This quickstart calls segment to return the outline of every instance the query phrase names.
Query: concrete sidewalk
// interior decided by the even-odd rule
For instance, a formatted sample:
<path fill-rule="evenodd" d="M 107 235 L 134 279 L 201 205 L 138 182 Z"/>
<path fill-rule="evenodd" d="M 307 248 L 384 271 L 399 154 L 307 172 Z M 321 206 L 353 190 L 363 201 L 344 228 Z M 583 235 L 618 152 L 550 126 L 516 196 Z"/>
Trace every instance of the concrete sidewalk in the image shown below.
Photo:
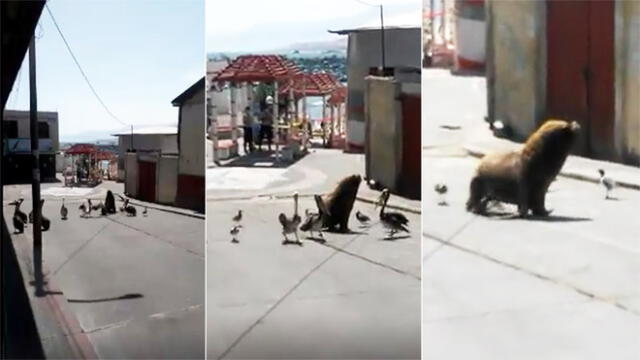
<path fill-rule="evenodd" d="M 353 214 L 350 223 L 353 234 L 324 233 L 326 243 L 306 239 L 306 234 L 299 232 L 303 246 L 281 244 L 283 238 L 277 217 L 280 212 L 292 214 L 293 200 L 261 198 L 244 200 L 208 201 L 207 287 L 208 355 L 210 359 L 356 359 L 373 358 L 396 359 L 417 359 L 420 353 L 420 216 L 408 213 L 411 234 L 400 236 L 394 241 L 384 240 L 385 234 L 381 225 L 374 221 L 370 228 L 360 228 Z M 243 209 L 243 225 L 238 244 L 232 243 L 229 228 L 238 209 Z M 300 212 L 316 206 L 312 198 L 301 198 Z M 372 204 L 357 203 L 355 208 L 374 217 Z"/>
<path fill-rule="evenodd" d="M 137 217 L 129 217 L 121 213 L 105 216 L 93 212 L 89 218 L 81 218 L 78 206 L 87 196 L 70 197 L 63 194 L 69 213 L 68 220 L 60 220 L 61 196 L 46 195 L 43 212 L 51 221 L 51 228 L 43 234 L 43 255 L 48 294 L 42 298 L 33 296 L 32 224 L 28 224 L 24 234 L 12 235 L 10 240 L 16 251 L 44 350 L 48 358 L 202 358 L 204 354 L 204 220 L 149 207 L 148 216 L 142 216 L 140 207 Z M 5 200 L 26 197 L 22 210 L 27 213 L 31 210 L 29 185 L 3 186 Z M 103 199 L 104 188 L 93 189 L 89 197 Z M 14 206 L 3 206 L 5 219 L 11 219 Z M 60 184 L 43 184 L 43 190 L 56 189 Z"/>

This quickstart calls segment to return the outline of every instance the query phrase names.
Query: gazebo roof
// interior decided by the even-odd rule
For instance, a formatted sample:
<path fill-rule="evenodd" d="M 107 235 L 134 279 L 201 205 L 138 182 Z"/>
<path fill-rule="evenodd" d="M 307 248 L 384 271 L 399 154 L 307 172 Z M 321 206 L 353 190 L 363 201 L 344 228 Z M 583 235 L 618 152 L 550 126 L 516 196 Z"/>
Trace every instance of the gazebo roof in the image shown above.
<path fill-rule="evenodd" d="M 250 81 L 265 82 L 280 81 L 301 73 L 300 69 L 291 61 L 280 55 L 243 55 L 237 57 L 216 75 L 212 80 L 215 82 L 243 82 Z"/>
<path fill-rule="evenodd" d="M 66 150 L 65 149 L 65 154 L 72 155 L 89 155 L 89 154 L 93 156 L 99 160 L 109 160 L 115 157 L 113 153 L 109 151 L 101 150 L 96 146 L 92 144 L 75 144 Z"/>
<path fill-rule="evenodd" d="M 330 73 L 305 73 L 294 77 L 292 83 L 287 83 L 281 88 L 280 93 L 286 95 L 290 92 L 292 85 L 293 87 L 294 97 L 299 98 L 303 96 L 320 96 L 330 94 L 337 88 L 341 86 L 334 75 Z"/>

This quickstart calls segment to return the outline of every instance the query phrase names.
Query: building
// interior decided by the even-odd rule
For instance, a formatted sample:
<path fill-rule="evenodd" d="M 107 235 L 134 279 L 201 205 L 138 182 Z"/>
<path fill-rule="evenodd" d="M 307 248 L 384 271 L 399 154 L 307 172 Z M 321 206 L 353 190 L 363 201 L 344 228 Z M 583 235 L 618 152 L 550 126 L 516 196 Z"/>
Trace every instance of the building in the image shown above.
<path fill-rule="evenodd" d="M 3 183 L 31 181 L 32 175 L 31 162 L 30 111 L 6 110 L 3 112 L 2 127 L 2 138 L 3 154 L 2 169 Z M 38 130 L 41 180 L 46 181 L 56 179 L 56 155 L 59 149 L 58 112 L 39 111 L 38 116 Z"/>
<path fill-rule="evenodd" d="M 524 139 L 545 119 L 552 117 L 578 121 L 582 129 L 575 147 L 575 154 L 636 165 L 640 164 L 640 67 L 640 21 L 640 2 L 607 0 L 597 1 L 528 0 L 520 1 L 507 1 L 491 0 L 487 2 L 487 61 L 488 113 L 490 120 L 501 120 L 512 129 L 516 139 Z"/>
<path fill-rule="evenodd" d="M 149 153 L 154 152 L 159 154 L 172 155 L 177 156 L 178 152 L 178 131 L 176 126 L 165 126 L 163 127 L 149 127 L 136 129 L 132 132 L 124 132 L 112 134 L 118 138 L 117 152 L 118 154 L 118 178 L 121 182 L 125 180 L 125 160 L 127 152 L 144 152 Z"/>
<path fill-rule="evenodd" d="M 365 141 L 365 77 L 369 75 L 380 75 L 392 76 L 399 81 L 409 80 L 420 83 L 421 60 L 421 25 L 393 25 L 384 27 L 384 58 L 385 68 L 381 75 L 378 69 L 382 66 L 382 50 L 381 31 L 379 27 L 367 27 L 339 30 L 330 32 L 348 36 L 347 67 L 347 106 L 346 113 L 347 119 L 346 134 L 347 150 L 352 151 L 364 151 Z"/>
<path fill-rule="evenodd" d="M 172 105 L 179 107 L 178 134 L 178 149 L 179 153 L 178 166 L 177 191 L 175 203 L 178 206 L 193 209 L 204 213 L 205 199 L 205 151 L 204 147 L 206 136 L 205 126 L 206 122 L 205 95 L 205 78 L 203 77 L 172 101 Z"/>

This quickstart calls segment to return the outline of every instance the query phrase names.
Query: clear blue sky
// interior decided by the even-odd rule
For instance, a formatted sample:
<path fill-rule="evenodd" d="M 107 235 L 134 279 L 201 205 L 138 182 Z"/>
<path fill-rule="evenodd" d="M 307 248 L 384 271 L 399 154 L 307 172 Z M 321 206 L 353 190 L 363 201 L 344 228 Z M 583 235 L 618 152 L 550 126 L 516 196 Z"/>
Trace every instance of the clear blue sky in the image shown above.
<path fill-rule="evenodd" d="M 206 52 L 244 51 L 265 51 L 282 48 L 294 43 L 331 40 L 340 36 L 327 33 L 328 28 L 332 30 L 379 24 L 379 11 L 377 7 L 368 6 L 356 0 L 272 0 L 268 1 L 246 0 L 235 0 L 229 1 L 214 0 L 207 1 L 206 38 Z M 388 24 L 414 24 L 420 26 L 422 17 L 422 0 L 366 0 L 367 4 L 384 4 L 385 20 Z"/>
<path fill-rule="evenodd" d="M 95 89 L 114 114 L 125 123 L 141 127 L 177 124 L 178 113 L 170 101 L 203 76 L 205 64 L 204 35 L 204 0 L 94 0 L 88 1 L 66 0 L 49 0 L 48 4 L 72 49 Z M 105 139 L 111 132 L 123 129 L 123 125 L 110 117 L 93 95 L 75 65 L 54 25 L 48 12 L 44 8 L 36 32 L 38 104 L 39 110 L 59 112 L 60 141 L 85 141 L 91 138 Z M 7 103 L 7 109 L 28 109 L 28 54 Z"/>

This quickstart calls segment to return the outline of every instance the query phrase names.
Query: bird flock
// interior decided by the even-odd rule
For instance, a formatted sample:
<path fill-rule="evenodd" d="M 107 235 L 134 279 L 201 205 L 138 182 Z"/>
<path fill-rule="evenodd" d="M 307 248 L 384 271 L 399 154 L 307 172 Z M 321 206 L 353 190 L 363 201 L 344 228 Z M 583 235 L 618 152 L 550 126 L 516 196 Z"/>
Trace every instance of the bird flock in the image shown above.
<path fill-rule="evenodd" d="M 298 231 L 309 233 L 308 239 L 317 240 L 321 242 L 325 242 L 323 233 L 326 216 L 331 216 L 326 205 L 320 195 L 313 195 L 318 209 L 317 213 L 306 208 L 304 213 L 305 219 L 303 220 L 299 213 L 299 195 L 296 191 L 293 195 L 294 205 L 293 213 L 290 217 L 283 213 L 278 214 L 278 220 L 281 226 L 283 239 L 282 244 L 285 245 L 292 244 L 302 246 L 303 244 L 299 236 Z M 375 204 L 375 209 L 380 208 L 378 215 L 379 221 L 387 231 L 386 240 L 393 239 L 396 234 L 403 232 L 409 233 L 408 225 L 409 221 L 405 215 L 399 212 L 392 212 L 386 211 L 387 204 L 390 197 L 390 190 L 385 187 Z M 238 238 L 243 227 L 241 223 L 243 219 L 243 210 L 239 210 L 232 218 L 233 225 L 230 230 L 230 234 L 232 238 L 231 242 L 236 244 L 240 242 Z M 367 228 L 372 226 L 370 217 L 357 209 L 355 216 L 359 223 L 361 228 Z M 290 235 L 294 237 L 294 240 L 290 239 Z M 318 236 L 314 236 L 314 231 Z"/>
<path fill-rule="evenodd" d="M 14 234 L 23 233 L 26 226 L 34 222 L 33 209 L 27 216 L 20 208 L 25 199 L 20 198 L 8 204 L 15 207 L 13 217 Z M 87 198 L 81 204 L 78 208 L 81 218 L 90 218 L 92 212 L 99 212 L 101 216 L 106 216 L 111 213 L 115 213 L 115 206 L 112 210 L 101 201 L 97 204 L 93 203 L 91 199 Z M 121 206 L 119 210 L 129 216 L 137 216 L 137 208 L 130 204 L 129 199 L 118 195 L 123 202 L 123 206 Z M 43 206 L 45 200 L 41 198 L 39 205 L 39 209 L 41 216 L 41 230 L 45 231 L 49 230 L 51 222 L 42 212 Z M 64 197 L 60 209 L 60 218 L 64 221 L 68 220 L 69 213 L 69 209 L 66 205 Z M 142 215 L 146 217 L 148 213 L 148 209 L 145 205 Z"/>

